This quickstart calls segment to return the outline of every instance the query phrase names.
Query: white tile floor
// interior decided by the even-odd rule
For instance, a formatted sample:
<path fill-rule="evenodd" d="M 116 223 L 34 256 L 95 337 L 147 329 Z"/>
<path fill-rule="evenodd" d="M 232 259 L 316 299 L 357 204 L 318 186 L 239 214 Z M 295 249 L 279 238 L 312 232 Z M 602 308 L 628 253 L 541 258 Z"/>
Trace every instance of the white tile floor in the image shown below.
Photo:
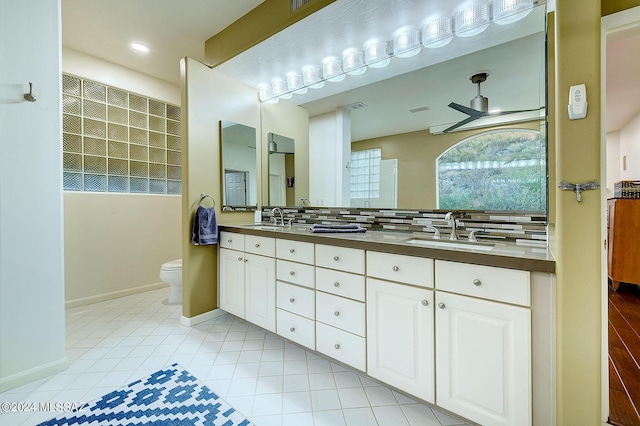
<path fill-rule="evenodd" d="M 374 382 L 352 370 L 347 369 L 235 317 L 226 314 L 191 328 L 180 326 L 181 306 L 162 304 L 168 294 L 167 288 L 67 310 L 66 318 L 68 369 L 51 377 L 0 394 L 0 402 L 87 402 L 172 363 L 177 362 L 259 426 L 281 425 L 310 426 L 370 425 L 419 426 L 464 425 L 464 422 L 424 405 Z M 56 416 L 55 412 L 37 412 L 0 413 L 0 425 L 33 425 Z"/>

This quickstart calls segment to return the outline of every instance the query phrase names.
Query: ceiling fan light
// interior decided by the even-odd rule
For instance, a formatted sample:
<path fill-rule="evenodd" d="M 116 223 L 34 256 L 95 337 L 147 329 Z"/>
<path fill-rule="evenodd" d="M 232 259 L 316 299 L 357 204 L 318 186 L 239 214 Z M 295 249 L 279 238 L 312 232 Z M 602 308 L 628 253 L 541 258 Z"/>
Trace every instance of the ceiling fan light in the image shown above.
<path fill-rule="evenodd" d="M 534 7 L 534 0 L 495 0 L 493 5 L 494 23 L 501 25 L 507 25 L 519 21 L 528 15 Z"/>
<path fill-rule="evenodd" d="M 369 67 L 374 68 L 382 68 L 390 64 L 391 60 L 390 55 L 390 47 L 388 42 L 384 41 L 374 41 L 367 44 L 364 49 L 364 61 Z"/>
<path fill-rule="evenodd" d="M 304 94 L 309 90 L 305 87 L 303 83 L 303 79 L 302 75 L 295 73 L 288 73 L 286 77 L 287 86 L 288 90 L 296 94 Z"/>
<path fill-rule="evenodd" d="M 342 60 L 334 57 L 328 57 L 323 60 L 323 76 L 325 80 L 332 82 L 338 82 L 344 80 L 345 76 L 342 69 Z"/>
<path fill-rule="evenodd" d="M 488 28 L 490 21 L 489 7 L 487 3 L 480 2 L 467 6 L 455 13 L 455 32 L 457 36 L 464 37 L 470 37 L 479 34 Z"/>
<path fill-rule="evenodd" d="M 427 22 L 422 28 L 422 43 L 425 48 L 436 48 L 444 46 L 451 42 L 453 38 L 453 28 L 452 19 L 447 17 L 441 17 Z"/>
<path fill-rule="evenodd" d="M 355 49 L 347 49 L 343 54 L 343 69 L 347 74 L 352 75 L 360 75 L 366 72 L 367 68 L 365 64 L 363 52 Z"/>
<path fill-rule="evenodd" d="M 307 66 L 302 69 L 302 77 L 304 85 L 314 89 L 318 89 L 324 87 L 325 83 L 322 79 L 321 74 L 320 68 L 313 66 Z"/>
<path fill-rule="evenodd" d="M 406 58 L 414 56 L 418 54 L 422 48 L 420 33 L 420 30 L 413 28 L 402 28 L 394 33 L 393 48 L 394 57 L 395 56 L 402 58 Z"/>

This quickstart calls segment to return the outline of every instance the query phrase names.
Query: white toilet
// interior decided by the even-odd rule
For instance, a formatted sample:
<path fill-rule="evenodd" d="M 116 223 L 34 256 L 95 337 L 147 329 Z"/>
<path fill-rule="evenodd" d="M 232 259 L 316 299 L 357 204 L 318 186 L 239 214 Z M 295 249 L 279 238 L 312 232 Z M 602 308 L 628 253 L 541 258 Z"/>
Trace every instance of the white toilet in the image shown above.
<path fill-rule="evenodd" d="M 170 285 L 170 291 L 167 303 L 170 304 L 181 304 L 182 300 L 182 258 L 164 263 L 161 267 L 159 278 L 163 281 Z"/>

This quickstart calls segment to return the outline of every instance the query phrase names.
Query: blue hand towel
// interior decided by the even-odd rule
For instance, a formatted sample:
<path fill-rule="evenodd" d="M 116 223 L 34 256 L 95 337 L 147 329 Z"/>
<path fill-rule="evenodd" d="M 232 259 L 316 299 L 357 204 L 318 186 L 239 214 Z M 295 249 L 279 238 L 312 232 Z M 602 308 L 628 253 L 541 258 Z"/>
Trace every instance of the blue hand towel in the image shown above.
<path fill-rule="evenodd" d="M 218 243 L 218 231 L 215 208 L 208 208 L 201 206 L 199 206 L 196 211 L 193 222 L 191 243 L 195 245 L 214 245 Z"/>

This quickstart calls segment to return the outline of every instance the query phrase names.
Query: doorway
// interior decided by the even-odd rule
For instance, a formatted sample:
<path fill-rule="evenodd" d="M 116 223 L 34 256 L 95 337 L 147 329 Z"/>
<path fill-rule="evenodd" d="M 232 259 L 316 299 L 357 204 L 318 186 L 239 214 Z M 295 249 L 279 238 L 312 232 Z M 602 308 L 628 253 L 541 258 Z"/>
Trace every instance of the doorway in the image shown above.
<path fill-rule="evenodd" d="M 247 184 L 246 186 L 248 172 L 225 169 L 225 195 L 226 205 L 233 206 L 243 206 L 247 205 Z"/>
<path fill-rule="evenodd" d="M 640 133 L 640 105 L 632 102 L 640 96 L 640 78 L 636 78 L 638 64 L 636 51 L 640 43 L 640 6 L 603 17 L 601 26 L 602 136 L 601 148 L 602 211 L 607 213 L 607 198 L 614 197 L 613 182 L 640 179 L 640 175 L 633 176 L 632 172 L 640 173 L 637 167 L 625 167 L 640 157 L 640 146 L 633 147 L 629 145 Z M 640 393 L 636 384 L 640 379 L 640 300 L 636 286 L 622 287 L 615 293 L 609 286 L 608 274 L 607 251 L 603 250 L 602 261 L 602 306 L 603 329 L 602 340 L 602 405 L 603 421 L 628 426 L 640 425 Z M 604 238 L 607 234 L 607 215 L 603 213 L 602 234 Z"/>

